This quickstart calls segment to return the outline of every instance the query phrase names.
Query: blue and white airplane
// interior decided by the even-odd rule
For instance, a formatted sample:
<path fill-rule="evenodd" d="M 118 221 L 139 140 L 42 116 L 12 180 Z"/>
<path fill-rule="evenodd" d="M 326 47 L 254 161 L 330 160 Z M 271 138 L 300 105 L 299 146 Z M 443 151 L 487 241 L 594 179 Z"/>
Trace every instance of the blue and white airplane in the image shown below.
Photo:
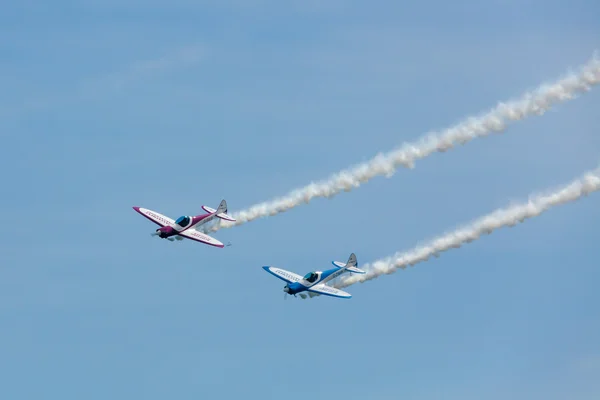
<path fill-rule="evenodd" d="M 321 295 L 325 295 L 342 298 L 351 298 L 352 296 L 348 293 L 324 284 L 326 282 L 336 278 L 346 272 L 361 274 L 366 272 L 357 268 L 357 259 L 353 252 L 349 258 L 347 263 L 343 263 L 338 261 L 331 262 L 336 268 L 331 269 L 324 271 L 318 271 L 310 272 L 303 277 L 292 272 L 269 266 L 263 266 L 263 269 L 287 283 L 283 290 L 285 292 L 284 297 L 288 294 L 294 295 L 299 294 L 302 299 L 306 298 L 307 294 L 302 292 L 307 292 L 310 297 Z"/>

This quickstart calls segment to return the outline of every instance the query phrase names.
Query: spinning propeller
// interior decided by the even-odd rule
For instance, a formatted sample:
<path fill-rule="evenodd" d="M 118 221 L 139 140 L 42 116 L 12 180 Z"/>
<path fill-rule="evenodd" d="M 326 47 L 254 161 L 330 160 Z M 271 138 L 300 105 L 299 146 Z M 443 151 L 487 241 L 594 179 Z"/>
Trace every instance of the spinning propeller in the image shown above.
<path fill-rule="evenodd" d="M 179 241 L 181 241 L 185 239 L 181 236 L 177 235 L 177 236 L 165 238 L 168 240 L 172 242 L 176 240 Z M 151 234 L 152 237 L 156 236 L 160 236 L 159 230 L 156 231 L 152 233 Z"/>
<path fill-rule="evenodd" d="M 286 284 L 284 287 L 283 292 L 284 290 L 284 300 L 286 300 L 289 293 L 289 286 Z M 306 299 L 307 297 L 308 296 L 304 293 L 298 293 L 298 294 L 302 299 Z M 295 294 L 292 296 L 297 297 L 297 295 Z"/>

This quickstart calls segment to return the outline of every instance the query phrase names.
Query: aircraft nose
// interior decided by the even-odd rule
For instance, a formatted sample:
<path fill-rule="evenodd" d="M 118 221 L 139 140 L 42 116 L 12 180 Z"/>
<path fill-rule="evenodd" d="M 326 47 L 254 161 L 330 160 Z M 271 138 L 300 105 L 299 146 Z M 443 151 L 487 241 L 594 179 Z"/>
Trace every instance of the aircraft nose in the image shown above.
<path fill-rule="evenodd" d="M 286 285 L 283 290 L 284 292 L 289 293 L 289 287 L 290 286 Z"/>

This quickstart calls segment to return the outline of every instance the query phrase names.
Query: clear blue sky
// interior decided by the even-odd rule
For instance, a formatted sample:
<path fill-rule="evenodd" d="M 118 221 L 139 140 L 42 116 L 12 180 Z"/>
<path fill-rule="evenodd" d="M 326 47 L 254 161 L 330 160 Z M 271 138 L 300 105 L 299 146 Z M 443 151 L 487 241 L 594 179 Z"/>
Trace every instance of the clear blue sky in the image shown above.
<path fill-rule="evenodd" d="M 58 399 L 62 400 L 251 398 L 444 399 L 597 399 L 600 394 L 600 304 L 598 250 L 600 193 L 557 209 L 514 228 L 502 230 L 432 261 L 347 289 L 354 298 L 283 299 L 283 283 L 260 268 L 270 264 L 300 273 L 331 267 L 331 260 L 345 261 L 353 251 L 361 264 L 403 250 L 534 192 L 565 183 L 599 164 L 600 88 L 541 117 L 514 124 L 503 135 L 486 138 L 418 162 L 415 171 L 400 170 L 392 179 L 378 178 L 358 190 L 214 234 L 234 246 L 218 249 L 189 241 L 174 243 L 149 237 L 155 226 L 131 210 L 139 205 L 173 216 L 200 213 L 202 203 L 214 207 L 225 197 L 232 212 L 282 194 L 432 131 L 445 128 L 467 116 L 477 114 L 584 63 L 600 45 L 600 6 L 597 1 L 528 0 L 363 2 L 321 1 L 234 1 L 230 2 L 99 0 L 6 3 L 0 15 L 0 124 L 3 190 L 0 265 L 0 399 Z"/>

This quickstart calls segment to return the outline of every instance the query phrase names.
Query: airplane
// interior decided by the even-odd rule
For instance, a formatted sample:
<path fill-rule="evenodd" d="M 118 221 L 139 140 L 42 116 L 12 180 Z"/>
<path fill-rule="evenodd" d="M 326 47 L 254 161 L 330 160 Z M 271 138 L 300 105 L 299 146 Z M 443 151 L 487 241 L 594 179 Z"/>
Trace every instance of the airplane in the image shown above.
<path fill-rule="evenodd" d="M 365 272 L 357 267 L 357 259 L 353 252 L 349 258 L 347 263 L 343 263 L 338 261 L 331 262 L 336 268 L 331 269 L 324 271 L 319 271 L 309 272 L 303 277 L 292 272 L 269 266 L 263 266 L 263 269 L 280 279 L 288 283 L 283 288 L 285 299 L 288 294 L 296 296 L 298 293 L 302 299 L 306 299 L 307 294 L 302 292 L 307 292 L 311 298 L 315 296 L 322 295 L 348 299 L 353 297 L 348 293 L 324 284 L 346 272 L 361 274 L 365 274 Z"/>
<path fill-rule="evenodd" d="M 160 226 L 151 236 L 158 236 L 169 241 L 180 240 L 186 238 L 213 246 L 223 248 L 225 245 L 218 240 L 198 230 L 199 227 L 212 220 L 216 217 L 225 220 L 235 222 L 234 218 L 227 214 L 227 203 L 223 199 L 216 210 L 210 207 L 202 205 L 202 207 L 208 214 L 192 216 L 182 216 L 174 220 L 159 213 L 145 208 L 134 206 L 133 209 L 151 221 Z"/>

